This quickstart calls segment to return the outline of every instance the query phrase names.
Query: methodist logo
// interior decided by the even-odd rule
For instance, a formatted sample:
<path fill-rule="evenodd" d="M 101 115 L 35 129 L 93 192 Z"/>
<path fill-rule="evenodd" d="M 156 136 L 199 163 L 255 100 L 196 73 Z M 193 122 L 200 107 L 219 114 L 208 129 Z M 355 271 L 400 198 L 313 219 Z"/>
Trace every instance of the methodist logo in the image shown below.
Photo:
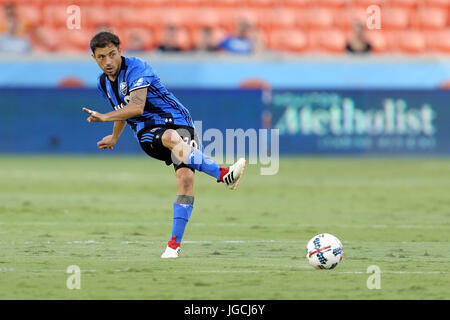
<path fill-rule="evenodd" d="M 272 102 L 275 108 L 284 108 L 274 127 L 280 130 L 280 135 L 292 135 L 341 136 L 357 135 L 374 136 L 414 136 L 418 135 L 433 136 L 437 130 L 434 124 L 436 112 L 428 103 L 420 106 L 408 106 L 404 99 L 383 98 L 381 105 L 377 108 L 365 108 L 357 106 L 352 98 L 342 98 L 336 94 L 319 94 L 295 95 L 288 93 L 275 95 Z"/>

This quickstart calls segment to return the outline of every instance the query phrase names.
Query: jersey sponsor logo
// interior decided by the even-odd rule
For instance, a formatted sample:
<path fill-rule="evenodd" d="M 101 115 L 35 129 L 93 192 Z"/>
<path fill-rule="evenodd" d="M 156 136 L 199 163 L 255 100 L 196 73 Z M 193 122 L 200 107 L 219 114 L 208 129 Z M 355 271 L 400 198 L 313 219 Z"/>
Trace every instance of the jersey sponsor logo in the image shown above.
<path fill-rule="evenodd" d="M 139 87 L 143 85 L 144 83 L 144 78 L 139 78 L 139 79 L 133 82 L 132 87 Z"/>
<path fill-rule="evenodd" d="M 128 104 L 129 104 L 130 100 L 130 96 L 128 95 L 126 96 L 125 96 L 123 100 L 124 100 L 125 104 L 124 103 L 120 103 L 120 104 L 113 107 L 115 109 L 113 110 L 118 110 L 123 108 L 124 107 Z"/>
<path fill-rule="evenodd" d="M 121 104 L 114 106 L 114 110 L 118 110 L 122 109 L 125 105 L 122 103 Z"/>

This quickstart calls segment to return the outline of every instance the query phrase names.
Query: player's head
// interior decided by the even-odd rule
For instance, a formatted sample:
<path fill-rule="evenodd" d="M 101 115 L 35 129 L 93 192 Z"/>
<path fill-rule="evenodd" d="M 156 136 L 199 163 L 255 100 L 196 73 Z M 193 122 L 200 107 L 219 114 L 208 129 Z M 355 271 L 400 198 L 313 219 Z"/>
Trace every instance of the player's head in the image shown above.
<path fill-rule="evenodd" d="M 110 76 L 114 76 L 118 73 L 120 69 L 121 59 L 121 54 L 120 41 L 119 37 L 110 32 L 104 31 L 98 33 L 94 36 L 90 42 L 90 46 L 92 51 L 92 56 L 96 61 L 100 68 L 104 71 L 106 75 Z"/>

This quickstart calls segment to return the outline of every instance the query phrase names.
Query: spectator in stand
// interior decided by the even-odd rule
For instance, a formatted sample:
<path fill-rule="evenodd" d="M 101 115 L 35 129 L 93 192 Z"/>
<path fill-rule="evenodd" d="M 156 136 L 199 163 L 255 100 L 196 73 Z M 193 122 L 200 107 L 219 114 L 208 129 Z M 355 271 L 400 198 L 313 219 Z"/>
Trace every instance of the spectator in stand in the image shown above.
<path fill-rule="evenodd" d="M 138 54 L 146 51 L 143 39 L 141 37 L 138 33 L 132 33 L 130 36 L 130 42 L 126 49 L 127 52 L 130 53 Z"/>
<path fill-rule="evenodd" d="M 4 22 L 4 32 L 0 33 L 0 52 L 15 53 L 25 53 L 30 52 L 31 48 L 30 42 L 27 37 L 23 36 L 21 30 L 23 27 L 17 19 L 13 5 L 5 5 L 5 12 L 6 18 Z"/>
<path fill-rule="evenodd" d="M 364 32 L 364 27 L 362 23 L 358 22 L 353 25 L 353 33 L 352 37 L 346 46 L 346 51 L 349 53 L 355 54 L 364 53 L 368 53 L 372 50 L 370 43 L 366 40 Z"/>
<path fill-rule="evenodd" d="M 257 37 L 254 29 L 251 24 L 246 21 L 240 21 L 238 25 L 238 30 L 237 35 L 232 35 L 228 37 L 220 43 L 219 48 L 226 52 L 237 54 L 251 54 L 260 51 L 260 44 Z"/>
<path fill-rule="evenodd" d="M 176 26 L 172 25 L 168 25 L 165 31 L 163 42 L 158 48 L 159 51 L 168 52 L 179 52 L 183 50 L 177 45 L 176 40 L 176 36 L 177 30 Z"/>
<path fill-rule="evenodd" d="M 196 47 L 196 51 L 203 52 L 214 52 L 218 50 L 219 50 L 218 44 L 214 42 L 213 35 L 213 30 L 209 27 L 204 27 L 201 32 L 201 37 L 200 42 L 197 48 Z"/>

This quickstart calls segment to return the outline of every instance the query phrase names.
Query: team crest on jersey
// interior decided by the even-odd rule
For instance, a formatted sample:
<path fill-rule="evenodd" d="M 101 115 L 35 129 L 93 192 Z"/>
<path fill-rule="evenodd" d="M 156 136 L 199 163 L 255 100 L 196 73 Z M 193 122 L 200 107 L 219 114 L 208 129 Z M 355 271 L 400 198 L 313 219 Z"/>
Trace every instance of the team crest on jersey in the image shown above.
<path fill-rule="evenodd" d="M 126 95 L 126 94 L 128 90 L 127 83 L 125 82 L 121 82 L 119 87 L 120 91 L 120 92 L 122 95 Z"/>

